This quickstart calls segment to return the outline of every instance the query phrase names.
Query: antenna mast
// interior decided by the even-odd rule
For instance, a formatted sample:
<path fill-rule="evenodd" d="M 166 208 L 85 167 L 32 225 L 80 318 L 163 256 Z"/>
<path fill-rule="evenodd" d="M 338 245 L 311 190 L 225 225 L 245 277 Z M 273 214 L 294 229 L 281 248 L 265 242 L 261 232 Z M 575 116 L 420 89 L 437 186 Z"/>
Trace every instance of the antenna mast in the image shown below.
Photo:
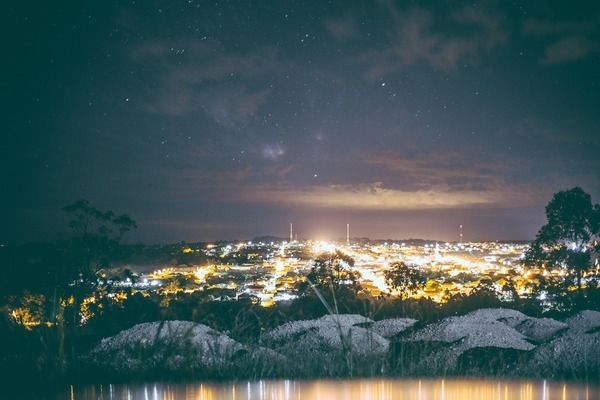
<path fill-rule="evenodd" d="M 346 228 L 346 244 L 349 245 L 350 243 L 350 225 L 348 222 Z"/>

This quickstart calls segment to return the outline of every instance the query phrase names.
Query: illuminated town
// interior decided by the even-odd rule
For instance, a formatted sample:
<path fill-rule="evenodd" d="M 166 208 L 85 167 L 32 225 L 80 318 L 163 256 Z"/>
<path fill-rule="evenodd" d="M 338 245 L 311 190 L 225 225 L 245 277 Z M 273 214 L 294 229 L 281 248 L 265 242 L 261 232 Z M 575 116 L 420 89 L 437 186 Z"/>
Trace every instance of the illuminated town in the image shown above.
<path fill-rule="evenodd" d="M 86 324 L 99 311 L 94 306 L 103 297 L 110 302 L 119 303 L 136 293 L 146 296 L 152 295 L 167 299 L 171 296 L 197 294 L 207 301 L 247 301 L 263 307 L 289 302 L 303 295 L 299 289 L 319 257 L 343 254 L 355 261 L 353 266 L 342 262 L 344 268 L 358 272 L 361 294 L 370 298 L 382 298 L 427 299 L 442 305 L 454 296 L 470 296 L 480 285 L 486 285 L 500 300 L 511 301 L 518 297 L 525 298 L 535 296 L 543 303 L 545 299 L 545 291 L 536 291 L 542 278 L 553 278 L 558 281 L 569 280 L 564 269 L 534 268 L 523 263 L 524 255 L 530 244 L 526 242 L 449 242 L 412 239 L 402 241 L 352 240 L 348 238 L 339 241 L 303 240 L 244 241 L 166 245 L 160 251 L 169 252 L 173 259 L 181 262 L 162 263 L 159 267 L 150 269 L 136 264 L 123 264 L 107 270 L 99 270 L 98 279 L 99 290 L 82 300 L 80 308 L 82 325 Z M 424 278 L 423 285 L 413 290 L 398 291 L 386 281 L 385 273 L 398 261 L 416 268 Z M 8 310 L 12 319 L 23 326 L 34 327 L 43 324 L 51 326 L 51 322 L 38 317 L 42 299 L 30 295 L 31 302 Z M 600 267 L 596 258 L 593 267 L 584 275 L 584 282 L 593 281 L 596 285 L 600 276 Z M 573 282 L 571 290 L 577 289 Z"/>
<path fill-rule="evenodd" d="M 213 300 L 230 300 L 252 297 L 263 306 L 271 306 L 275 302 L 290 300 L 298 296 L 297 288 L 310 270 L 313 260 L 321 254 L 339 251 L 353 258 L 355 262 L 353 269 L 360 273 L 362 288 L 372 296 L 395 295 L 393 291 L 386 282 L 384 273 L 392 263 L 399 261 L 416 266 L 429 278 L 423 288 L 409 294 L 415 298 L 427 298 L 440 303 L 457 294 L 467 295 L 484 280 L 490 281 L 498 293 L 509 284 L 521 295 L 527 295 L 538 273 L 562 275 L 562 271 L 542 271 L 522 268 L 522 259 L 528 244 L 503 242 L 477 242 L 457 243 L 426 241 L 392 241 L 332 242 L 303 240 L 298 241 L 264 242 L 248 242 L 184 245 L 180 250 L 183 254 L 200 253 L 207 257 L 209 261 L 201 265 L 167 265 L 148 273 L 140 273 L 133 282 L 130 278 L 119 282 L 117 287 L 130 286 L 139 291 L 154 291 L 160 293 L 206 291 L 214 294 L 210 295 Z M 241 258 L 247 261 L 242 263 L 227 261 Z M 136 266 L 126 266 L 132 269 Z"/>

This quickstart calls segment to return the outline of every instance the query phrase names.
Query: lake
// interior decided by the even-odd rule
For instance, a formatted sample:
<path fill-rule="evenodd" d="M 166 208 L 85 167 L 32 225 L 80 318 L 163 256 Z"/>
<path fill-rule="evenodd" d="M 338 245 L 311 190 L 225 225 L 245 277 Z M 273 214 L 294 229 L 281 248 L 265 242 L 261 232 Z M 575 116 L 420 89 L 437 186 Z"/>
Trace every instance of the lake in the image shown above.
<path fill-rule="evenodd" d="M 106 385 L 74 386 L 57 399 L 88 400 L 121 399 L 132 400 L 179 400 L 241 400 L 260 399 L 273 400 L 277 399 L 288 400 L 382 400 L 386 399 L 427 400 L 466 400 L 479 399 L 502 400 L 600 400 L 600 386 L 583 384 L 540 381 L 529 381 L 458 379 L 355 379 L 353 380 L 286 380 L 242 381 L 226 383 L 184 383 L 172 384 L 158 383 Z"/>

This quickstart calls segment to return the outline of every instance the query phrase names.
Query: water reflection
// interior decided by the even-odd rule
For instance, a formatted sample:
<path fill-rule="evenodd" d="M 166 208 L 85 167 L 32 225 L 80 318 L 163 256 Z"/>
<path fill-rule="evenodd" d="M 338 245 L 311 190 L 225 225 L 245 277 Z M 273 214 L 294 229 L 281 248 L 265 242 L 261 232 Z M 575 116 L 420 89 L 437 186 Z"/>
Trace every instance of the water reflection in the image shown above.
<path fill-rule="evenodd" d="M 381 379 L 379 380 L 329 380 L 297 381 L 289 380 L 222 383 L 168 384 L 110 385 L 87 386 L 82 388 L 72 387 L 62 399 L 81 400 L 177 400 L 181 399 L 190 400 L 334 400 L 473 400 L 600 400 L 600 387 L 584 385 L 555 383 L 543 381 L 505 381 L 483 380 L 420 380 L 416 379 L 405 380 Z"/>

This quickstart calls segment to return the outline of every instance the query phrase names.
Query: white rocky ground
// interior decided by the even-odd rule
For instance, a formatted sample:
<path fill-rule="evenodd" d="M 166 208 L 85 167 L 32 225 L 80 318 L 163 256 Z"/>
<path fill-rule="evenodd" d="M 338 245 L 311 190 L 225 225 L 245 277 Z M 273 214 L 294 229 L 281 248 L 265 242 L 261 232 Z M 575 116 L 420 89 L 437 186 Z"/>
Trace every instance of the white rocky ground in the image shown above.
<path fill-rule="evenodd" d="M 569 318 L 565 321 L 569 328 L 562 335 L 547 343 L 540 345 L 536 350 L 528 368 L 534 371 L 549 375 L 570 373 L 577 377 L 585 376 L 588 370 L 600 370 L 600 311 L 585 310 Z"/>

